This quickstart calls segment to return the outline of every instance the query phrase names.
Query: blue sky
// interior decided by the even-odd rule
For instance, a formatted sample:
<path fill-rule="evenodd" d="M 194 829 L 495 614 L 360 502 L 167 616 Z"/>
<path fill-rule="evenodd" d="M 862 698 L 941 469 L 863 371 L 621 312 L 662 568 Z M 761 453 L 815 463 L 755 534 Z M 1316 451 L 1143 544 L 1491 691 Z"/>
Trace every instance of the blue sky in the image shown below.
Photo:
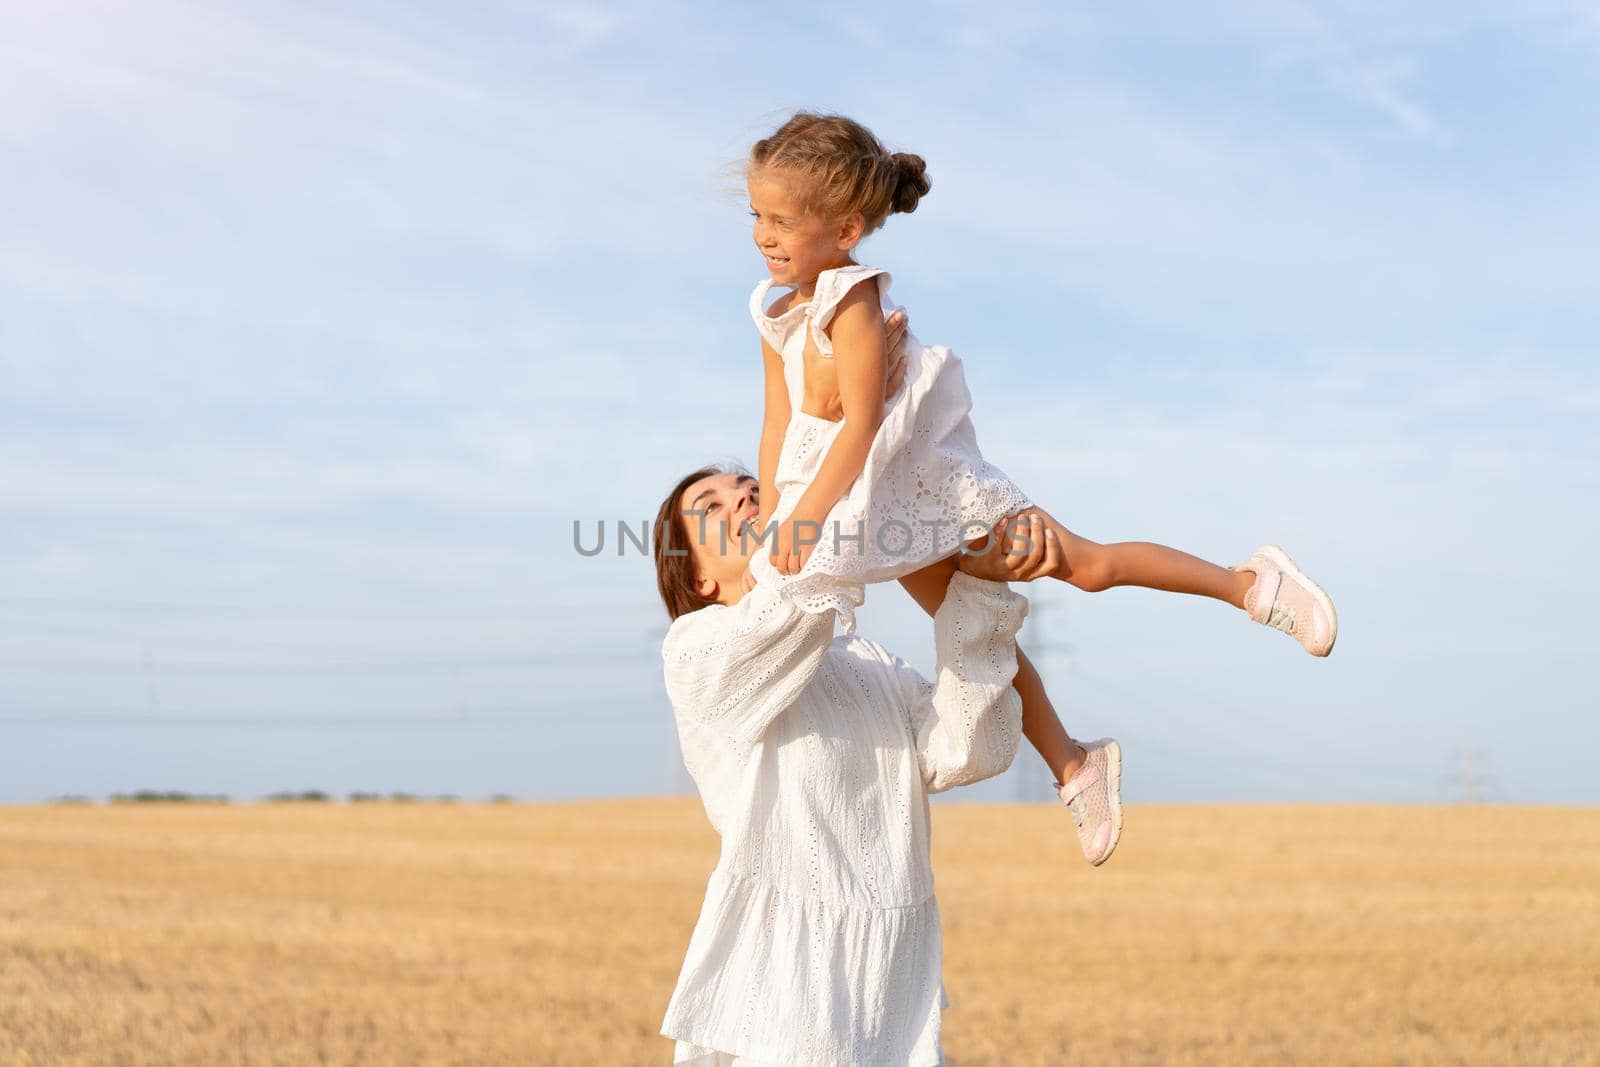
<path fill-rule="evenodd" d="M 888 266 L 922 340 L 948 344 L 964 359 L 984 451 L 1065 523 L 1095 540 L 1158 539 L 1228 564 L 1279 541 L 1336 596 L 1344 629 L 1326 663 L 1213 604 L 1133 590 L 1037 589 L 1029 639 L 1074 733 L 1123 739 L 1134 799 L 1448 800 L 1465 750 L 1477 750 L 1491 796 L 1525 802 L 1599 802 L 1595 579 L 1600 333 L 1600 14 L 1580 3 L 1419 5 L 1029 6 L 884 5 L 782 16 L 737 5 L 192 5 L 10 4 L 0 54 L 0 651 L 0 802 L 151 787 L 256 794 L 296 787 L 572 797 L 682 789 L 656 652 L 665 626 L 647 559 L 574 553 L 571 524 L 644 520 L 676 476 L 710 458 L 755 461 L 762 382 L 747 297 L 761 273 L 731 170 L 752 141 L 800 106 L 846 112 L 928 162 L 932 194 L 862 247 L 862 260 Z M 898 588 L 883 587 L 862 614 L 863 631 L 929 669 L 932 629 Z M 1025 752 L 1016 775 L 968 796 L 1037 795 L 1038 768 Z"/>

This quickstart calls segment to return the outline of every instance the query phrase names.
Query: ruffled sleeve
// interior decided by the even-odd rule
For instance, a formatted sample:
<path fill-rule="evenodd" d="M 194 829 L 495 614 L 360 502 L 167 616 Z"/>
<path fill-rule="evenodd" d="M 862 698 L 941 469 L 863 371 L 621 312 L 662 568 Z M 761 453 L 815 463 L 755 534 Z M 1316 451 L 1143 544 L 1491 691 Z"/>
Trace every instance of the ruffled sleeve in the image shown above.
<path fill-rule="evenodd" d="M 759 332 L 765 341 L 775 349 L 781 351 L 782 339 L 773 319 L 766 312 L 765 303 L 774 281 L 769 277 L 760 280 L 752 292 L 749 303 L 750 314 Z"/>
<path fill-rule="evenodd" d="M 876 278 L 880 308 L 886 313 L 893 309 L 886 298 L 893 279 L 888 270 L 862 265 L 850 265 L 820 272 L 812 300 L 806 307 L 813 340 L 820 354 L 832 358 L 833 350 L 826 330 L 844 297 L 858 284 L 870 278 Z"/>
<path fill-rule="evenodd" d="M 1021 699 L 1012 685 L 1017 669 L 1015 638 L 1028 612 L 1028 601 L 1004 583 L 983 580 L 959 571 L 951 577 L 948 592 L 934 619 L 937 651 L 936 682 L 930 683 L 903 659 L 894 657 L 897 676 L 907 700 L 918 758 L 928 793 L 938 792 L 998 775 L 1009 767 L 1018 749 L 1021 735 Z"/>
<path fill-rule="evenodd" d="M 835 612 L 807 613 L 780 596 L 769 583 L 762 582 L 733 605 L 713 604 L 677 618 L 669 629 L 662 648 L 666 691 L 677 715 L 741 754 L 752 748 L 775 717 L 792 704 L 812 678 L 833 639 Z"/>

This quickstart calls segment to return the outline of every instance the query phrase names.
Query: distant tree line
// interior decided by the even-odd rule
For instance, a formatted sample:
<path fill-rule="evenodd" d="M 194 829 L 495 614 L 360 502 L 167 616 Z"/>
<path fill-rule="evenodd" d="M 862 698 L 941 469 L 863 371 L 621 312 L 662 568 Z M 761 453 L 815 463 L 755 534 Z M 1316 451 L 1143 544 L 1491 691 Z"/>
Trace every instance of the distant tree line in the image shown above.
<path fill-rule="evenodd" d="M 165 803 L 230 804 L 233 800 L 226 794 L 191 793 L 184 791 L 139 790 L 131 793 L 113 793 L 106 799 L 112 804 Z M 374 792 L 351 792 L 344 797 L 347 803 L 457 803 L 461 799 L 455 794 L 428 795 L 405 792 L 378 793 Z M 320 790 L 276 791 L 261 799 L 270 803 L 337 803 L 337 797 Z M 49 803 L 57 805 L 93 805 L 96 801 L 91 797 L 79 794 L 64 794 L 49 798 Z M 515 798 L 508 794 L 498 793 L 488 798 L 491 803 L 515 803 Z"/>

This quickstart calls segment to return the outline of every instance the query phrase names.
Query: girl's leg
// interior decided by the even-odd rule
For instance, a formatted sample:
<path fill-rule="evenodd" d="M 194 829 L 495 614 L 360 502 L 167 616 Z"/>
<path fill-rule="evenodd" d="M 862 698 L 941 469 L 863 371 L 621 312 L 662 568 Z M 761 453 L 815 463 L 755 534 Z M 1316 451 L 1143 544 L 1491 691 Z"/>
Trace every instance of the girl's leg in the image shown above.
<path fill-rule="evenodd" d="M 1083 590 L 1092 592 L 1128 585 L 1211 597 L 1244 610 L 1246 595 L 1256 580 L 1251 571 L 1237 571 L 1211 563 L 1167 546 L 1145 542 L 1099 544 L 1075 535 L 1047 513 L 1037 509 L 1056 534 L 1062 551 L 1062 566 L 1055 576 Z"/>
<path fill-rule="evenodd" d="M 1211 597 L 1246 611 L 1255 622 L 1289 633 L 1308 653 L 1321 657 L 1329 654 L 1337 637 L 1337 618 L 1333 604 L 1325 591 L 1300 570 L 1278 545 L 1263 545 L 1239 569 L 1224 568 L 1166 546 L 1145 542 L 1098 544 L 1073 534 L 1047 513 L 1038 513 L 1055 532 L 1061 548 L 1061 563 L 1054 576 L 1089 592 L 1128 585 Z"/>
<path fill-rule="evenodd" d="M 1018 669 L 1013 685 L 1021 697 L 1024 735 L 1045 761 L 1059 783 L 1069 782 L 1082 766 L 1086 755 L 1084 748 L 1069 737 L 1045 690 L 1040 676 L 1019 645 L 1017 652 Z M 951 556 L 901 578 L 900 583 L 930 616 L 934 615 L 945 597 L 950 578 L 958 568 L 959 556 Z"/>

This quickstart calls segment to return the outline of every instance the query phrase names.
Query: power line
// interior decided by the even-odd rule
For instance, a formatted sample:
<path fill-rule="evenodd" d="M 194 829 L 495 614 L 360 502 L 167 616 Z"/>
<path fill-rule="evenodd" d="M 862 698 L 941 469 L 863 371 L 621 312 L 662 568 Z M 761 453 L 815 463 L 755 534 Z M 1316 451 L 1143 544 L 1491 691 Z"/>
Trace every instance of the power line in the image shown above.
<path fill-rule="evenodd" d="M 534 654 L 415 656 L 402 654 L 372 655 L 345 659 L 297 660 L 152 659 L 147 646 L 139 660 L 98 660 L 69 657 L 0 657 L 0 668 L 105 673 L 154 670 L 188 674 L 266 673 L 305 674 L 373 671 L 394 672 L 454 672 L 464 669 L 503 669 L 536 668 L 626 662 L 640 659 L 642 652 L 614 649 L 603 651 L 574 650 Z"/>
<path fill-rule="evenodd" d="M 308 712 L 304 713 L 222 712 L 217 713 L 147 712 L 106 712 L 80 711 L 0 713 L 0 726 L 27 726 L 105 728 L 129 727 L 252 728 L 294 729 L 316 727 L 363 727 L 444 726 L 483 724 L 546 723 L 558 717 L 570 722 L 637 719 L 640 704 L 630 701 L 617 701 L 599 705 L 583 704 L 580 708 L 567 703 L 498 710 L 465 709 L 411 714 L 392 712 Z"/>

